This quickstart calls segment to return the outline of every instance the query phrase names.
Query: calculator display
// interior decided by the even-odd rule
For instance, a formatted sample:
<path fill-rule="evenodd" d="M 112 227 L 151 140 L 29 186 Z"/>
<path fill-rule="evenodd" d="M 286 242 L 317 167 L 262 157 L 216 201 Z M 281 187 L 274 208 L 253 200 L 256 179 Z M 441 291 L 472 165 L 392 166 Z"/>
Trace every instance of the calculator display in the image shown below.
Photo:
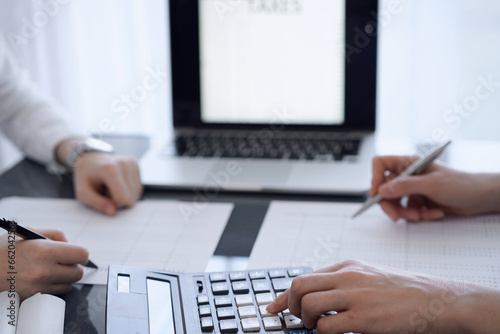
<path fill-rule="evenodd" d="M 172 300 L 171 287 L 170 282 L 155 279 L 147 278 L 147 285 L 148 312 L 149 320 L 149 334 L 175 334 L 174 323 Z"/>

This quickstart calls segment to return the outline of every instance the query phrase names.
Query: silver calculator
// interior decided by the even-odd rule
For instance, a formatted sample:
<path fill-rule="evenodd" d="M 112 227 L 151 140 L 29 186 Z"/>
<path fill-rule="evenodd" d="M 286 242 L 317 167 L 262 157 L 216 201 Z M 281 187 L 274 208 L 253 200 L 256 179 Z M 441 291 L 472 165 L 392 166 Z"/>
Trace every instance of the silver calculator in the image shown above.
<path fill-rule="evenodd" d="M 315 331 L 305 329 L 300 319 L 291 314 L 286 310 L 278 314 L 271 314 L 266 311 L 266 307 L 278 295 L 289 288 L 294 277 L 311 272 L 313 269 L 301 267 L 259 270 L 237 271 L 189 274 L 148 270 L 142 268 L 119 266 L 110 266 L 108 277 L 106 315 L 106 334 L 124 334 L 128 333 L 139 334 L 194 334 L 257 333 L 280 334 L 311 334 Z"/>

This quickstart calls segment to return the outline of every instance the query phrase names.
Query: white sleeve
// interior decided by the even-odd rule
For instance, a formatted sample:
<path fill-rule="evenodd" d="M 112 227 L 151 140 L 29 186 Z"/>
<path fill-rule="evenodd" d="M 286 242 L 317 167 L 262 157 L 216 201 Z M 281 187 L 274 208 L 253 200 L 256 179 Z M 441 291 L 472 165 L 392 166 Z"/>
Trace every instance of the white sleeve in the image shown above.
<path fill-rule="evenodd" d="M 0 35 L 0 128 L 11 141 L 29 157 L 47 166 L 55 161 L 55 149 L 59 143 L 66 139 L 85 136 L 83 131 L 73 125 L 59 113 L 56 103 L 44 96 L 30 80 L 26 72 L 17 67 L 12 54 L 3 39 Z"/>

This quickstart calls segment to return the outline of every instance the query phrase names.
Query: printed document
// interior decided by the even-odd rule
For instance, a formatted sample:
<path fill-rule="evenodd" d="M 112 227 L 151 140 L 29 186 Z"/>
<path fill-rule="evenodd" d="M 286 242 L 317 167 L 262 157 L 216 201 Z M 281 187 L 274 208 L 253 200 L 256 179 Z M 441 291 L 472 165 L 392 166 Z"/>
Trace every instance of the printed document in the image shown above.
<path fill-rule="evenodd" d="M 449 278 L 470 281 L 494 288 L 500 289 L 500 215 L 485 215 L 473 217 L 449 217 L 442 221 L 413 223 L 407 222 L 394 223 L 383 213 L 379 206 L 373 207 L 355 219 L 351 219 L 352 215 L 362 204 L 345 203 L 288 202 L 275 201 L 271 203 L 250 257 L 249 269 L 296 266 L 307 266 L 317 269 L 329 266 L 343 260 L 356 259 Z"/>
<path fill-rule="evenodd" d="M 89 257 L 100 269 L 84 268 L 85 274 L 80 283 L 97 284 L 107 284 L 107 267 L 111 264 L 125 265 L 180 272 L 203 272 L 215 249 L 233 208 L 233 204 L 221 203 L 197 203 L 162 200 L 142 200 L 130 209 L 119 210 L 115 217 L 107 217 L 72 199 L 49 199 L 12 197 L 0 200 L 0 212 L 3 217 L 17 221 L 21 225 L 30 228 L 59 229 L 63 231 L 69 242 L 83 246 L 89 250 Z"/>

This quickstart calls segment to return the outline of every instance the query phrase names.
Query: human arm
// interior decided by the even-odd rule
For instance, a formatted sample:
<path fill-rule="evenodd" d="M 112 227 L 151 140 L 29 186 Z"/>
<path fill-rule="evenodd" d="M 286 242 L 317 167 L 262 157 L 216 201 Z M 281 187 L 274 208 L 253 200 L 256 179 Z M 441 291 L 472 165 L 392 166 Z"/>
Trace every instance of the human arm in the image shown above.
<path fill-rule="evenodd" d="M 18 66 L 13 55 L 8 48 L 7 44 L 0 34 L 0 129 L 27 157 L 49 167 L 55 160 L 54 150 L 57 144 L 68 138 L 83 137 L 84 133 L 65 118 L 57 103 L 49 98 L 31 81 L 27 72 Z"/>
<path fill-rule="evenodd" d="M 346 261 L 310 274 L 301 276 L 293 280 L 291 288 L 277 298 L 268 308 L 269 312 L 276 313 L 288 308 L 292 314 L 301 318 L 306 328 L 316 328 L 318 334 L 337 334 L 351 332 L 367 334 L 436 333 L 497 333 L 500 326 L 498 315 L 500 308 L 500 291 L 480 286 L 470 283 L 454 281 L 377 265 L 372 265 L 359 261 Z M 339 313 L 324 316 L 330 310 Z"/>
<path fill-rule="evenodd" d="M 0 128 L 10 140 L 30 158 L 49 167 L 58 164 L 66 164 L 67 156 L 77 144 L 85 138 L 85 134 L 62 116 L 56 103 L 45 96 L 31 81 L 26 72 L 21 70 L 17 65 L 12 54 L 8 49 L 0 35 Z M 81 155 L 75 164 L 73 174 L 76 196 L 80 201 L 101 212 L 108 215 L 114 215 L 117 209 L 133 205 L 143 192 L 137 163 L 132 159 L 123 156 L 89 152 Z"/>
<path fill-rule="evenodd" d="M 21 299 L 25 299 L 38 292 L 56 294 L 64 293 L 70 290 L 73 282 L 79 281 L 83 274 L 83 269 L 77 265 L 80 264 L 85 265 L 88 261 L 88 251 L 80 246 L 69 244 L 62 232 L 55 230 L 38 230 L 36 231 L 50 239 L 44 240 L 16 240 L 15 245 L 15 254 L 8 252 L 8 241 L 7 234 L 0 236 L 0 291 L 5 291 L 11 289 L 9 279 L 15 276 L 15 290 L 20 295 Z M 10 265 L 8 261 L 13 254 L 15 255 L 14 262 L 14 270 L 11 270 Z M 8 273 L 13 271 L 17 273 L 14 276 Z"/>
<path fill-rule="evenodd" d="M 432 164 L 418 175 L 395 178 L 399 174 L 418 158 L 417 157 L 403 156 L 381 156 L 373 159 L 373 171 L 372 186 L 370 190 L 370 196 L 380 193 L 384 199 L 380 204 L 383 210 L 395 221 L 400 218 L 414 221 L 419 220 L 430 220 L 442 218 L 445 214 L 466 215 L 500 212 L 500 173 L 470 173 L 458 171 L 437 163 Z M 401 206 L 401 198 L 405 196 L 409 196 L 407 207 Z"/>

